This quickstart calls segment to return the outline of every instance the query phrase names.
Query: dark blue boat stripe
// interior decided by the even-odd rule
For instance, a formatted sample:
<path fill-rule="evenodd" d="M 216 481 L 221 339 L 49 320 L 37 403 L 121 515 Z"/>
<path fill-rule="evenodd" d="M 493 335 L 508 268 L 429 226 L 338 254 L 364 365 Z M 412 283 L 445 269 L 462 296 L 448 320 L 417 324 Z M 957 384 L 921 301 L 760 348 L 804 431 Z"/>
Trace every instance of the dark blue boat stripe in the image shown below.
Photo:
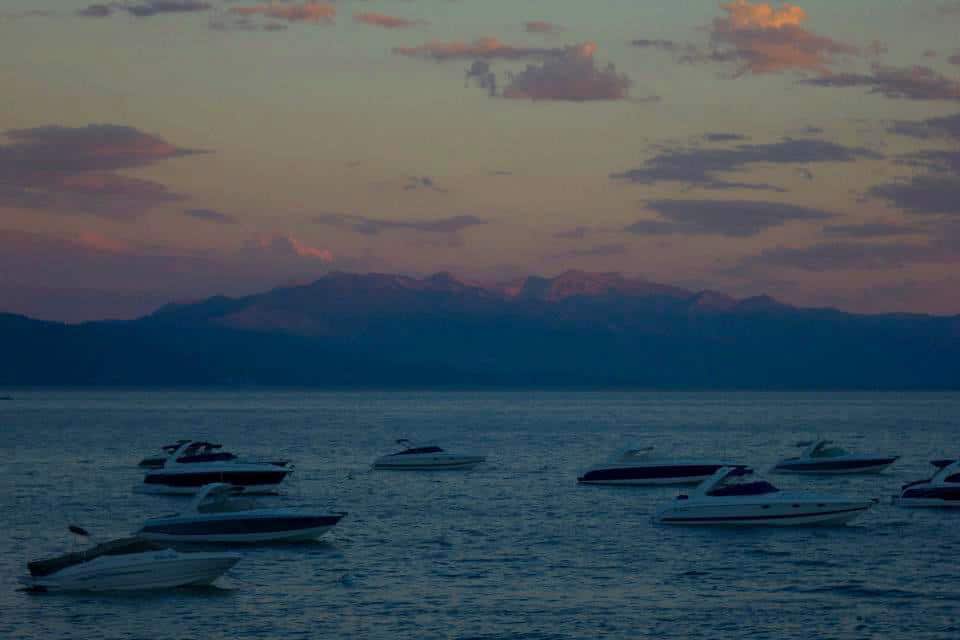
<path fill-rule="evenodd" d="M 815 471 L 826 471 L 835 470 L 856 469 L 877 466 L 886 464 L 890 464 L 896 460 L 896 457 L 890 458 L 882 458 L 854 461 L 833 460 L 810 463 L 791 462 L 778 464 L 776 468 L 780 470 Z"/>
<path fill-rule="evenodd" d="M 217 534 L 226 535 L 268 533 L 291 531 L 334 525 L 344 516 L 338 515 L 330 516 L 274 518 L 255 518 L 220 520 L 201 522 L 188 522 L 150 525 L 143 528 L 143 532 L 171 535 L 212 535 Z"/>
<path fill-rule="evenodd" d="M 914 498 L 937 499 L 956 501 L 960 501 L 960 487 L 952 487 L 937 486 L 933 487 L 925 487 L 908 489 L 903 492 L 901 497 L 906 498 Z"/>
<path fill-rule="evenodd" d="M 619 480 L 650 480 L 654 479 L 683 478 L 709 476 L 725 465 L 719 464 L 711 464 L 707 465 L 681 465 L 636 467 L 592 470 L 577 479 L 582 482 Z"/>
<path fill-rule="evenodd" d="M 254 471 L 239 471 L 223 470 L 225 471 L 171 474 L 165 473 L 148 474 L 144 479 L 143 483 L 176 487 L 197 487 L 214 482 L 225 482 L 237 485 L 249 486 L 264 485 L 271 485 L 280 483 L 289 472 L 288 470 Z"/>
<path fill-rule="evenodd" d="M 477 463 L 477 461 L 461 461 L 463 462 L 432 464 L 434 463 L 400 464 L 379 463 L 373 466 L 382 469 L 422 469 L 435 468 L 458 467 Z"/>
<path fill-rule="evenodd" d="M 692 517 L 665 517 L 661 519 L 665 522 L 697 522 L 720 521 L 768 520 L 798 518 L 815 516 L 832 515 L 867 510 L 869 506 L 840 510 L 821 512 L 811 512 L 792 514 L 745 516 Z"/>

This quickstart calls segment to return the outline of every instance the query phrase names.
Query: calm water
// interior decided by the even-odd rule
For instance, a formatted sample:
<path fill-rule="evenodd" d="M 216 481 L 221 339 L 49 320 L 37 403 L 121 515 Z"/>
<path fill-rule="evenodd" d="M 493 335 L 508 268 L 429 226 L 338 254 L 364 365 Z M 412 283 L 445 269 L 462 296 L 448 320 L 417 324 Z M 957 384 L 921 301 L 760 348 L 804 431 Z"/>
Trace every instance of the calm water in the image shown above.
<path fill-rule="evenodd" d="M 567 393 L 55 392 L 8 391 L 15 400 L 0 402 L 0 519 L 0 638 L 181 638 L 446 637 L 863 638 L 867 637 L 954 638 L 960 636 L 960 583 L 957 579 L 960 513 L 900 510 L 886 503 L 844 528 L 765 530 L 691 529 L 655 526 L 650 519 L 654 507 L 675 495 L 675 489 L 577 487 L 576 472 L 622 447 L 648 442 L 667 452 L 734 458 L 765 470 L 802 438 L 827 434 L 852 448 L 899 453 L 905 457 L 884 475 L 823 480 L 774 476 L 782 488 L 814 488 L 887 499 L 905 481 L 929 475 L 928 459 L 960 453 L 960 394 Z M 145 517 L 175 511 L 185 499 L 131 493 L 141 477 L 134 463 L 160 445 L 190 435 L 220 440 L 242 454 L 290 456 L 299 469 L 285 499 L 351 512 L 324 543 L 246 549 L 244 560 L 213 588 L 130 595 L 32 595 L 16 590 L 27 560 L 68 548 L 67 523 L 79 523 L 101 537 L 121 536 L 137 528 Z M 370 461 L 403 435 L 489 454 L 490 462 L 470 473 L 369 473 Z"/>

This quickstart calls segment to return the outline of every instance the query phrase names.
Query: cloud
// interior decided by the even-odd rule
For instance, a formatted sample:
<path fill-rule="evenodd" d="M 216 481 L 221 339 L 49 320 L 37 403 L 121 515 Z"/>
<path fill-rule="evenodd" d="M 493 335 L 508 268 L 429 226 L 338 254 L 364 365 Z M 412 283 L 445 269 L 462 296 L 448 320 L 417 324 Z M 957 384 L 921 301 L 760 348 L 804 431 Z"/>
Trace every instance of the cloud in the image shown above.
<path fill-rule="evenodd" d="M 234 7 L 228 10 L 232 13 L 243 16 L 261 15 L 270 18 L 286 20 L 292 22 L 332 23 L 336 15 L 336 6 L 332 4 L 323 2 L 312 2 L 299 5 L 295 4 L 263 4 L 241 7 Z"/>
<path fill-rule="evenodd" d="M 245 248 L 246 250 L 270 255 L 274 257 L 285 258 L 294 257 L 315 260 L 326 263 L 334 262 L 334 255 L 330 250 L 310 246 L 287 234 L 274 233 L 259 236 L 249 241 Z"/>
<path fill-rule="evenodd" d="M 355 22 L 389 29 L 400 28 L 406 28 L 426 24 L 420 20 L 410 20 L 381 13 L 371 12 L 364 13 L 354 13 L 353 18 Z"/>
<path fill-rule="evenodd" d="M 593 257 L 606 257 L 623 255 L 628 252 L 628 247 L 624 244 L 612 243 L 614 244 L 606 244 L 596 245 L 582 249 L 574 249 L 557 254 L 553 257 L 566 258 Z"/>
<path fill-rule="evenodd" d="M 78 15 L 85 17 L 92 17 L 96 18 L 109 17 L 113 11 L 113 6 L 108 4 L 92 4 L 84 8 L 77 11 Z"/>
<path fill-rule="evenodd" d="M 120 170 L 144 167 L 166 160 L 203 152 L 198 150 L 177 147 L 158 137 L 130 127 L 104 124 L 79 127 L 50 126 L 6 131 L 5 136 L 9 143 L 0 145 L 0 206 L 75 212 L 122 218 L 134 217 L 156 205 L 180 200 L 182 196 L 171 192 L 162 184 L 144 179 L 128 177 L 114 172 Z"/>
<path fill-rule="evenodd" d="M 925 232 L 925 229 L 921 227 L 877 221 L 855 224 L 828 225 L 821 228 L 824 235 L 835 237 L 855 239 L 867 239 L 911 235 Z"/>
<path fill-rule="evenodd" d="M 496 75 L 492 70 L 490 63 L 484 60 L 475 60 L 466 71 L 465 76 L 466 86 L 472 82 L 482 89 L 486 90 L 491 97 L 497 96 L 498 83 Z"/>
<path fill-rule="evenodd" d="M 695 45 L 679 43 L 675 41 L 666 39 L 636 39 L 630 42 L 632 46 L 640 48 L 649 48 L 656 49 L 676 54 L 679 53 L 692 53 L 697 51 Z"/>
<path fill-rule="evenodd" d="M 942 176 L 936 175 L 919 175 L 909 179 L 874 186 L 868 190 L 867 195 L 886 200 L 893 205 L 905 211 L 920 214 L 960 214 L 960 177 L 953 175 Z"/>
<path fill-rule="evenodd" d="M 703 139 L 709 142 L 722 142 L 743 141 L 748 139 L 748 137 L 742 134 L 722 132 L 709 132 L 703 135 Z"/>
<path fill-rule="evenodd" d="M 810 71 L 825 75 L 830 73 L 828 67 L 838 55 L 857 53 L 856 48 L 826 37 L 817 35 L 801 26 L 807 19 L 806 11 L 796 5 L 784 4 L 778 7 L 764 2 L 752 3 L 747 0 L 734 0 L 720 6 L 728 15 L 714 19 L 710 29 L 712 43 L 716 48 L 709 57 L 723 61 L 736 61 L 740 66 L 740 73 L 760 74 L 794 70 Z"/>
<path fill-rule="evenodd" d="M 832 218 L 833 214 L 816 209 L 781 203 L 758 201 L 684 200 L 655 200 L 645 203 L 648 208 L 658 213 L 661 219 L 653 220 L 641 220 L 626 227 L 624 231 L 639 235 L 714 235 L 732 237 L 747 237 L 756 235 L 768 229 L 797 221 L 814 221 Z"/>
<path fill-rule="evenodd" d="M 199 220 L 221 224 L 236 224 L 237 220 L 234 216 L 213 209 L 203 208 L 192 208 L 182 211 L 185 216 Z"/>
<path fill-rule="evenodd" d="M 318 215 L 313 218 L 316 223 L 349 229 L 355 232 L 367 235 L 378 235 L 381 231 L 396 230 L 409 230 L 427 233 L 456 233 L 470 227 L 484 224 L 488 221 L 470 214 L 459 215 L 431 220 L 389 220 L 377 219 L 356 215 L 327 213 Z"/>
<path fill-rule="evenodd" d="M 589 234 L 589 228 L 582 226 L 578 226 L 568 230 L 557 232 L 552 236 L 559 239 L 583 239 Z"/>
<path fill-rule="evenodd" d="M 881 155 L 865 148 L 844 146 L 836 143 L 822 140 L 785 138 L 777 142 L 765 144 L 740 144 L 730 148 L 691 148 L 667 149 L 648 160 L 642 167 L 612 174 L 611 178 L 641 184 L 653 184 L 661 181 L 686 183 L 693 186 L 709 189 L 745 189 L 783 191 L 779 188 L 768 185 L 729 181 L 719 178 L 718 174 L 741 172 L 753 166 L 770 165 L 805 164 L 823 162 L 853 162 L 859 159 L 880 159 Z"/>
<path fill-rule="evenodd" d="M 200 0 L 142 0 L 136 3 L 126 4 L 117 2 L 92 4 L 78 11 L 79 16 L 100 18 L 112 15 L 114 11 L 125 11 L 138 18 L 151 17 L 162 14 L 177 13 L 188 13 L 206 11 L 211 10 L 211 4 Z"/>
<path fill-rule="evenodd" d="M 115 253 L 127 253 L 131 251 L 131 245 L 124 241 L 116 239 L 94 231 L 83 231 L 75 237 L 74 242 L 79 246 L 87 248 L 95 251 Z"/>
<path fill-rule="evenodd" d="M 215 17 L 211 17 L 207 27 L 212 30 L 226 32 L 265 32 L 284 31 L 288 29 L 288 25 L 282 23 L 274 22 L 260 23 L 255 21 L 248 16 L 244 16 L 231 14 L 221 14 Z"/>
<path fill-rule="evenodd" d="M 563 55 L 565 49 L 521 47 L 508 45 L 493 37 L 483 37 L 472 42 L 456 41 L 443 42 L 435 41 L 411 47 L 397 47 L 393 49 L 393 53 L 399 55 L 431 59 L 439 61 L 445 60 L 478 58 L 483 59 L 506 59 L 511 60 L 531 58 L 540 58 Z"/>
<path fill-rule="evenodd" d="M 841 73 L 802 80 L 803 84 L 824 87 L 837 87 L 841 88 L 858 87 L 869 88 L 869 92 L 893 99 L 924 100 L 941 100 L 956 101 L 960 100 L 960 80 L 951 79 L 929 67 L 918 65 L 902 68 L 874 64 L 869 74 Z"/>
<path fill-rule="evenodd" d="M 215 294 L 242 295 L 260 292 L 284 282 L 313 280 L 329 270 L 332 258 L 339 268 L 353 269 L 388 268 L 373 257 L 363 262 L 334 255 L 329 249 L 321 248 L 284 233 L 263 234 L 250 239 L 240 247 L 194 250 L 155 244 L 140 244 L 117 239 L 95 230 L 86 230 L 78 234 L 44 234 L 0 229 L 0 309 L 62 320 L 79 321 L 108 317 L 129 318 L 145 314 L 170 301 L 207 297 Z"/>
<path fill-rule="evenodd" d="M 934 173 L 960 175 L 960 150 L 923 150 L 900 155 L 896 161 L 900 164 L 923 168 Z"/>
<path fill-rule="evenodd" d="M 626 98 L 631 82 L 626 75 L 618 73 L 613 65 L 609 64 L 602 68 L 598 67 L 593 57 L 597 46 L 593 42 L 566 48 L 563 54 L 546 60 L 538 65 L 528 65 L 524 70 L 509 76 L 509 82 L 503 90 L 502 97 L 513 99 L 580 101 L 607 100 L 618 100 Z"/>
<path fill-rule="evenodd" d="M 960 259 L 960 254 L 953 248 L 939 244 L 906 243 L 902 242 L 877 244 L 852 242 L 828 242 L 800 248 L 784 247 L 771 248 L 741 260 L 734 269 L 739 272 L 758 269 L 783 268 L 814 272 L 853 270 L 879 270 L 898 269 L 912 264 L 953 262 Z"/>
<path fill-rule="evenodd" d="M 404 187 L 404 190 L 409 191 L 424 189 L 435 191 L 441 193 L 446 193 L 447 189 L 440 188 L 434 179 L 428 176 L 413 176 L 408 179 L 407 183 Z"/>
<path fill-rule="evenodd" d="M 551 22 L 539 20 L 529 21 L 524 23 L 525 31 L 529 33 L 556 33 L 563 30 L 561 27 Z"/>
<path fill-rule="evenodd" d="M 948 116 L 931 118 L 919 121 L 895 121 L 887 130 L 892 133 L 924 139 L 944 139 L 960 141 L 960 112 Z"/>
<path fill-rule="evenodd" d="M 137 17 L 151 17 L 159 14 L 168 13 L 195 12 L 210 10 L 211 4 L 197 0 L 145 0 L 144 2 L 124 7 L 125 10 Z"/>

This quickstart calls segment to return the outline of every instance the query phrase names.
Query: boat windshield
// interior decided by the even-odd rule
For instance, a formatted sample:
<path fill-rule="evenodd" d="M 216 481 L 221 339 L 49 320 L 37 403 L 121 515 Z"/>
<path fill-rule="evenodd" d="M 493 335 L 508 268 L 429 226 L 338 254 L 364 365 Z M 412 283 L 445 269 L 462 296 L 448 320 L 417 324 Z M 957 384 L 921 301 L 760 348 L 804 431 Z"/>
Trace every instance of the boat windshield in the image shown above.
<path fill-rule="evenodd" d="M 832 447 L 825 444 L 817 448 L 811 453 L 811 457 L 816 458 L 830 458 L 844 456 L 850 453 L 841 447 Z"/>
<path fill-rule="evenodd" d="M 736 483 L 723 485 L 708 492 L 708 495 L 715 496 L 744 496 L 763 495 L 778 492 L 778 489 L 768 482 L 764 481 L 756 481 L 752 482 Z"/>
<path fill-rule="evenodd" d="M 436 453 L 440 453 L 444 450 L 436 446 L 426 446 L 422 447 L 415 447 L 399 452 L 392 455 L 406 455 L 415 454 Z"/>
<path fill-rule="evenodd" d="M 111 556 L 135 554 L 163 550 L 164 547 L 141 538 L 132 537 L 110 541 L 97 545 L 86 551 L 69 553 L 56 557 L 28 563 L 28 568 L 32 576 L 46 576 L 68 567 L 86 562 L 102 556 Z"/>

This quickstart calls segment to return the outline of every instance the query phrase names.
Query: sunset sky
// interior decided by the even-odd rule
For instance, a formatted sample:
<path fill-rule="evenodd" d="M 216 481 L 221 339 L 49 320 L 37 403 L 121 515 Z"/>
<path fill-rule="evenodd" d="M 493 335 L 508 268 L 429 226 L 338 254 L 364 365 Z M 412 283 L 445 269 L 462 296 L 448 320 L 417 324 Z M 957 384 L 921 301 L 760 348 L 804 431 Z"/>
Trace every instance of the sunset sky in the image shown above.
<path fill-rule="evenodd" d="M 170 300 L 251 293 L 339 270 L 427 274 L 439 271 L 482 282 L 576 269 L 619 272 L 667 284 L 744 296 L 765 293 L 790 303 L 866 311 L 960 312 L 960 1 L 805 1 L 797 4 L 704 0 L 587 2 L 566 0 L 343 0 L 332 3 L 160 0 L 96 3 L 72 0 L 0 0 L 0 310 L 65 321 L 141 315 Z"/>

